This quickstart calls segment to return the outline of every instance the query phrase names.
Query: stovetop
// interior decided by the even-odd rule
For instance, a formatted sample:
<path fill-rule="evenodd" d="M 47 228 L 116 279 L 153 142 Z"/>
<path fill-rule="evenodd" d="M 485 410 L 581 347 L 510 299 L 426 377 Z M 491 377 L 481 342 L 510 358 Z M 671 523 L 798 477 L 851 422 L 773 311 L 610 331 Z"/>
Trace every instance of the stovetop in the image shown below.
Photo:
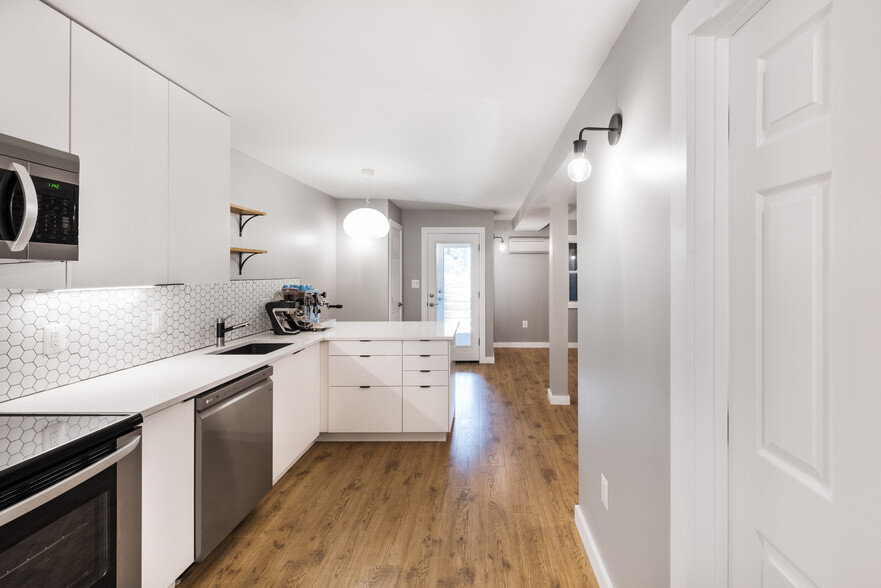
<path fill-rule="evenodd" d="M 0 414 L 0 478 L 11 467 L 38 458 L 51 449 L 62 448 L 68 449 L 75 445 L 88 445 L 91 439 L 101 442 L 115 429 L 127 421 L 130 429 L 142 421 L 140 415 L 114 414 L 91 415 L 51 414 L 25 415 Z"/>

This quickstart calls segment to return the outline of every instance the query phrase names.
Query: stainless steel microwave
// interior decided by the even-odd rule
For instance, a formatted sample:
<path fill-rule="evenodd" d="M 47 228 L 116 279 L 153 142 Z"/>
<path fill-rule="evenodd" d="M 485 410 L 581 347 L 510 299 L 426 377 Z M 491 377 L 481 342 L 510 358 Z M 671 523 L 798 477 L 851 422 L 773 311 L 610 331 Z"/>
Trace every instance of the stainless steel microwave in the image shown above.
<path fill-rule="evenodd" d="M 78 261 L 79 179 L 79 158 L 75 155 L 5 135 L 0 134 L 0 263 L 39 261 Z"/>

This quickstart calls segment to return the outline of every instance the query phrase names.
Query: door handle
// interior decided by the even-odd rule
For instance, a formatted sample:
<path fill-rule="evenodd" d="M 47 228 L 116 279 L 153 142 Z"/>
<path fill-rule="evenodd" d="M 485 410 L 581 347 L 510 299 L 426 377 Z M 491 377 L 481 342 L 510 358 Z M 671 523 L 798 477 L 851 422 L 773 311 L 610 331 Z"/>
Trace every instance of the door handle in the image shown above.
<path fill-rule="evenodd" d="M 22 251 L 27 245 L 33 234 L 37 218 L 38 206 L 38 202 L 36 190 L 31 177 L 25 167 L 17 163 L 12 162 L 9 169 L 15 173 L 22 187 L 25 196 L 24 211 L 24 216 L 21 226 L 15 239 L 9 246 L 11 251 Z"/>
<path fill-rule="evenodd" d="M 397 302 L 398 307 L 402 307 L 403 305 L 403 303 L 399 301 L 398 304 Z"/>
<path fill-rule="evenodd" d="M 429 302 L 428 305 L 429 307 L 433 307 L 435 306 L 433 302 Z"/>

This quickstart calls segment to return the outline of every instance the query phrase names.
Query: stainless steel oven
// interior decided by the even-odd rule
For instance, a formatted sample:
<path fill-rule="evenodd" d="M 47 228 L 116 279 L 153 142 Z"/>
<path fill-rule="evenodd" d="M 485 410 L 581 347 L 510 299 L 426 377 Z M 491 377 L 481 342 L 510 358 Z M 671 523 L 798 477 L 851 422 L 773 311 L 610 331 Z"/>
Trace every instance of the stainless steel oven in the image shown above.
<path fill-rule="evenodd" d="M 139 586 L 141 578 L 141 484 L 140 415 L 0 415 L 0 586 L 76 587 Z"/>
<path fill-rule="evenodd" d="M 0 263 L 43 261 L 78 261 L 79 213 L 79 158 L 74 155 L 5 135 L 0 134 Z"/>

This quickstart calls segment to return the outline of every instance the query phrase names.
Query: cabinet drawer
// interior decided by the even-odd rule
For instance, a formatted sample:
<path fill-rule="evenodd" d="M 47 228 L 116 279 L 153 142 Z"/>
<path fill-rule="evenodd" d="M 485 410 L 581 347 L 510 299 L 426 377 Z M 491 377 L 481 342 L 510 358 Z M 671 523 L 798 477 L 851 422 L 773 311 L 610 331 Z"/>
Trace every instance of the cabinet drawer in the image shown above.
<path fill-rule="evenodd" d="M 328 344 L 328 354 L 332 356 L 339 355 L 400 355 L 402 348 L 400 340 L 365 340 L 363 341 L 330 341 Z"/>
<path fill-rule="evenodd" d="M 336 433 L 402 432 L 402 387 L 372 387 L 368 388 L 350 387 L 334 387 L 328 389 L 328 432 Z"/>
<path fill-rule="evenodd" d="M 401 355 L 391 356 L 378 355 L 368 356 L 347 356 L 338 355 L 328 357 L 328 386 L 360 386 L 364 385 L 379 386 L 401 386 Z"/>
<path fill-rule="evenodd" d="M 449 355 L 449 342 L 445 340 L 432 340 L 428 341 L 414 340 L 405 340 L 403 343 L 403 355 Z"/>
<path fill-rule="evenodd" d="M 403 369 L 412 371 L 427 370 L 441 370 L 445 371 L 449 369 L 449 360 L 447 355 L 433 355 L 417 356 L 405 355 L 403 358 Z"/>
<path fill-rule="evenodd" d="M 449 387 L 445 386 L 409 387 L 403 387 L 403 420 L 402 424 L 403 432 L 448 432 Z"/>
<path fill-rule="evenodd" d="M 430 371 L 424 370 L 422 371 L 407 371 L 403 372 L 403 386 L 419 386 L 423 385 L 436 386 L 449 386 L 449 371 L 432 370 Z"/>

